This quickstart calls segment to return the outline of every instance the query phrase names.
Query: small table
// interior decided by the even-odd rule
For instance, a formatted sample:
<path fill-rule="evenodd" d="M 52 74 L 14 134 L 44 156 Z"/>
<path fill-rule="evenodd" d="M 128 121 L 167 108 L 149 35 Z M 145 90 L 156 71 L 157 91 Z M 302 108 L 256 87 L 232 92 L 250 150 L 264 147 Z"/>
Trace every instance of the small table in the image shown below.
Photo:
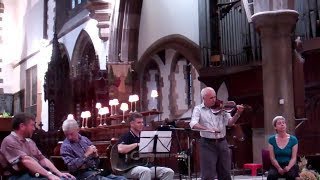
<path fill-rule="evenodd" d="M 257 176 L 257 169 L 258 169 L 262 168 L 262 164 L 250 163 L 246 163 L 245 165 L 244 163 L 244 168 L 247 169 L 251 169 L 251 176 Z"/>

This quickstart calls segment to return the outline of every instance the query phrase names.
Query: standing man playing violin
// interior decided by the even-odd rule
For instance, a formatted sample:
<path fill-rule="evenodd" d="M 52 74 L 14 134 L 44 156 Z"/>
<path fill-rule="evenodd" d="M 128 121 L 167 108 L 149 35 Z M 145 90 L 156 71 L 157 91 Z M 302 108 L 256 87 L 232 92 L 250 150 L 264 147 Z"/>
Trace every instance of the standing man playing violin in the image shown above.
<path fill-rule="evenodd" d="M 215 115 L 214 111 L 210 108 L 215 105 L 216 99 L 216 93 L 214 89 L 210 87 L 206 87 L 201 90 L 201 95 L 203 102 L 199 105 L 194 108 L 190 125 L 191 128 L 201 130 L 210 131 L 212 132 L 200 132 L 201 139 L 200 142 L 200 159 L 201 179 L 206 180 L 213 180 L 217 176 L 219 180 L 231 180 L 230 172 L 231 166 L 231 157 L 229 149 L 228 144 L 225 137 L 226 135 L 226 126 L 230 126 L 234 124 L 240 116 L 244 109 L 243 105 L 236 105 L 237 111 L 233 117 L 228 113 L 224 111 L 220 111 Z"/>

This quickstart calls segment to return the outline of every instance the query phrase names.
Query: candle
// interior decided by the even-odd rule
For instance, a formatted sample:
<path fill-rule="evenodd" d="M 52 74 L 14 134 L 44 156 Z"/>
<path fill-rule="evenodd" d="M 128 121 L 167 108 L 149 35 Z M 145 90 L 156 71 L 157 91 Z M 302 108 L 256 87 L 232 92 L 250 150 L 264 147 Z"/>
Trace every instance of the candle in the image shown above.
<path fill-rule="evenodd" d="M 153 99 L 154 105 L 152 106 L 154 106 L 153 110 L 154 110 L 158 109 L 156 108 L 157 106 L 157 102 L 156 104 L 155 98 L 158 97 L 158 93 L 157 90 L 152 90 L 151 92 L 151 96 Z"/>
<path fill-rule="evenodd" d="M 120 107 L 120 108 L 123 112 L 123 119 L 121 123 L 124 124 L 125 122 L 124 118 L 125 112 L 126 111 L 128 110 L 128 104 L 126 103 L 122 103 Z"/>
<path fill-rule="evenodd" d="M 139 96 L 136 94 L 133 95 L 133 99 L 135 106 L 135 111 L 133 112 L 137 112 L 136 103 L 139 99 Z"/>
<path fill-rule="evenodd" d="M 84 128 L 84 121 L 85 115 L 84 111 L 80 113 L 82 114 L 80 115 L 81 119 L 81 128 Z"/>
<path fill-rule="evenodd" d="M 134 102 L 134 98 L 133 95 L 129 95 L 129 100 L 128 100 L 130 103 L 130 113 L 133 112 L 132 109 L 132 102 Z"/>
<path fill-rule="evenodd" d="M 103 110 L 103 115 L 105 115 L 105 118 L 107 113 L 108 115 L 109 113 L 109 108 L 108 107 L 104 107 Z M 107 125 L 106 122 L 106 118 L 105 120 L 103 124 L 103 125 Z"/>
<path fill-rule="evenodd" d="M 117 109 L 116 111 L 117 105 L 119 105 L 119 100 L 117 99 L 113 99 L 114 105 L 115 106 L 114 115 L 117 115 Z"/>

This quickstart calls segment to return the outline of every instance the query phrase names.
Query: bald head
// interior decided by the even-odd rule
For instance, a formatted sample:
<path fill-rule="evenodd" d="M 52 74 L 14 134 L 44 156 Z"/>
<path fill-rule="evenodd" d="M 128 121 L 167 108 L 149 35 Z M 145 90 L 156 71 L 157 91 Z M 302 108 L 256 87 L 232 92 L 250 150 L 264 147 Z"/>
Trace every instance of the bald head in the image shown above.
<path fill-rule="evenodd" d="M 210 107 L 214 105 L 216 101 L 216 93 L 214 89 L 210 87 L 205 87 L 207 88 L 203 88 L 201 91 L 201 95 L 203 102 L 206 107 Z"/>

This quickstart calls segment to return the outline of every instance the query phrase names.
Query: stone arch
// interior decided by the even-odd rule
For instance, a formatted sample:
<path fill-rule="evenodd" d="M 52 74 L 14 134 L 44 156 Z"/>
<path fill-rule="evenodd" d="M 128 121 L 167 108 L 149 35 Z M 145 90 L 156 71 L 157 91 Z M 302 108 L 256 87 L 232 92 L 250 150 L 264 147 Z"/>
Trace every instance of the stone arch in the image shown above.
<path fill-rule="evenodd" d="M 100 74 L 100 67 L 99 60 L 96 54 L 96 50 L 95 49 L 92 41 L 88 33 L 84 30 L 82 30 L 77 38 L 75 46 L 72 54 L 71 63 L 70 61 L 71 67 L 71 73 L 72 89 L 74 106 L 73 108 L 75 112 L 77 118 L 80 119 L 80 112 L 86 110 L 92 111 L 95 107 L 92 106 L 98 101 L 99 97 L 98 91 L 99 87 L 99 82 L 97 82 L 97 78 Z"/>
<path fill-rule="evenodd" d="M 69 80 L 70 78 L 70 74 L 72 73 L 70 57 L 69 55 L 66 47 L 65 44 L 61 43 L 59 43 L 59 48 L 61 53 L 61 57 L 64 65 L 65 67 L 66 70 L 67 68 L 67 72 L 69 75 Z"/>
<path fill-rule="evenodd" d="M 152 56 L 153 55 L 162 50 L 168 49 L 172 49 L 177 51 L 178 52 L 183 56 L 190 61 L 197 71 L 201 68 L 200 53 L 200 49 L 198 45 L 184 36 L 178 34 L 174 34 L 162 38 L 158 40 L 149 47 L 140 58 L 138 62 L 137 71 L 144 69 L 146 65 Z"/>
<path fill-rule="evenodd" d="M 142 83 L 143 73 L 146 68 L 146 65 L 152 60 L 152 56 L 163 50 L 169 49 L 173 49 L 177 52 L 174 56 L 173 59 L 175 62 L 180 55 L 181 55 L 185 57 L 188 61 L 190 61 L 197 71 L 199 72 L 200 68 L 201 68 L 200 55 L 200 51 L 199 46 L 192 41 L 185 37 L 181 35 L 177 34 L 173 34 L 162 38 L 157 41 L 150 46 L 144 53 L 141 57 L 138 62 L 135 63 L 134 68 L 136 72 L 140 72 L 138 76 L 138 80 Z M 174 69 L 173 65 L 170 70 Z M 139 87 L 140 89 L 141 91 L 141 87 Z"/>
<path fill-rule="evenodd" d="M 154 57 L 150 57 L 150 59 L 141 73 L 141 82 L 145 82 L 150 81 L 150 77 L 148 75 L 149 72 L 152 71 L 152 70 L 157 72 L 155 76 L 155 81 L 156 85 L 155 85 L 159 94 L 159 96 L 156 100 L 157 107 L 156 108 L 160 110 L 162 109 L 161 104 L 162 98 L 161 91 L 159 90 L 163 81 L 160 76 L 160 67 L 164 64 L 162 64 L 161 60 L 158 59 Z M 143 103 L 141 105 L 143 110 L 144 109 L 148 109 L 149 102 L 148 100 L 148 96 L 150 96 L 149 92 L 147 92 L 148 88 L 146 83 L 143 83 L 141 86 L 141 93 L 142 101 Z"/>
<path fill-rule="evenodd" d="M 59 47 L 61 52 L 61 57 L 66 57 L 68 60 L 70 64 L 70 57 L 66 47 L 65 44 L 61 43 L 59 43 Z"/>
<path fill-rule="evenodd" d="M 71 65 L 72 69 L 76 68 L 77 65 L 82 58 L 83 58 L 87 55 L 89 55 L 88 60 L 92 62 L 98 69 L 100 69 L 100 65 L 99 62 L 94 62 L 96 59 L 96 52 L 92 41 L 88 33 L 84 30 L 82 30 L 79 34 L 79 35 L 76 41 L 74 49 L 72 55 L 71 61 Z M 76 74 L 72 74 L 73 78 Z"/>
<path fill-rule="evenodd" d="M 191 63 L 195 70 L 198 72 L 201 66 L 200 57 L 200 51 L 199 46 L 187 38 L 181 35 L 176 34 L 170 35 L 162 38 L 157 41 L 149 47 L 141 57 L 139 61 L 135 65 L 135 70 L 139 73 L 138 78 L 140 82 L 140 91 L 142 96 L 146 94 L 142 92 L 144 91 L 143 82 L 144 84 L 143 76 L 148 68 L 148 64 L 156 59 L 154 59 L 155 55 L 163 56 L 157 63 L 159 68 L 167 66 L 170 70 L 169 78 L 169 81 L 172 77 L 172 72 L 175 72 L 175 67 L 180 58 L 182 57 Z M 174 113 L 170 111 L 169 116 L 179 116 L 188 110 L 178 112 L 177 109 L 179 107 L 175 107 L 171 102 L 168 106 L 173 106 L 168 109 L 176 109 Z M 168 97 L 162 97 L 160 94 L 161 92 L 159 91 L 159 102 L 161 102 L 162 98 L 175 98 L 171 96 L 173 87 L 170 83 L 169 91 L 171 92 Z M 170 62 L 165 62 L 168 60 L 166 54 L 167 50 L 172 50 L 173 53 L 170 57 Z M 161 78 L 160 81 L 161 84 Z"/>

